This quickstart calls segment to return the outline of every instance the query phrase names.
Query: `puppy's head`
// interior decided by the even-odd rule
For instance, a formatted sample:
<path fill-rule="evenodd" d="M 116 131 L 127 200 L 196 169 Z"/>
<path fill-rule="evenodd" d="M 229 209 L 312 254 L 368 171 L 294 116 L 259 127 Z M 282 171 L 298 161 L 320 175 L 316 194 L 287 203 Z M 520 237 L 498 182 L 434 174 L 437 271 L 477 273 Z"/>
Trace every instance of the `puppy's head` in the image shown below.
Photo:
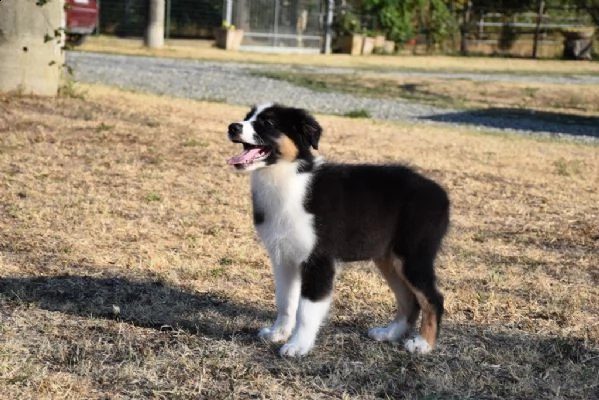
<path fill-rule="evenodd" d="M 228 164 L 234 166 L 237 170 L 250 171 L 284 162 L 304 161 L 310 164 L 314 158 L 311 152 L 311 148 L 317 149 L 322 130 L 320 126 L 308 112 L 302 109 L 287 107 L 276 104 L 265 104 L 252 108 L 243 121 L 230 124 L 228 128 L 228 136 L 230 141 L 243 144 L 243 152 L 228 160 Z"/>

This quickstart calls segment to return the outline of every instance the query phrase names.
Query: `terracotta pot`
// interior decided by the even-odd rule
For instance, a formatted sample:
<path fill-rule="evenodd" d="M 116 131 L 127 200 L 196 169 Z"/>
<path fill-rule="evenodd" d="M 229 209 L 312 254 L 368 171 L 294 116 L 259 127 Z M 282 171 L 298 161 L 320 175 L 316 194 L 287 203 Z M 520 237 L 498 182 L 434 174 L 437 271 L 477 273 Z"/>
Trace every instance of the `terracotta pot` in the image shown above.
<path fill-rule="evenodd" d="M 336 47 L 339 52 L 354 55 L 360 55 L 362 51 L 364 36 L 357 34 L 352 34 L 354 35 L 341 36 L 337 38 L 336 42 Z"/>
<path fill-rule="evenodd" d="M 375 41 L 375 38 L 371 37 L 365 37 L 363 41 L 362 51 L 362 55 L 369 55 L 373 53 Z"/>
<path fill-rule="evenodd" d="M 214 31 L 216 46 L 226 50 L 235 51 L 239 50 L 244 34 L 244 30 L 234 29 L 227 29 L 222 27 L 220 28 L 216 28 Z"/>
<path fill-rule="evenodd" d="M 383 49 L 385 44 L 386 39 L 384 35 L 379 35 L 374 37 L 374 48 L 377 49 Z"/>
<path fill-rule="evenodd" d="M 394 53 L 395 49 L 395 42 L 391 40 L 386 40 L 384 43 L 383 51 L 386 53 L 390 54 Z"/>
<path fill-rule="evenodd" d="M 582 31 L 565 31 L 561 33 L 564 35 L 564 43 L 563 58 L 575 60 L 592 60 L 592 46 L 594 30 L 586 30 Z"/>

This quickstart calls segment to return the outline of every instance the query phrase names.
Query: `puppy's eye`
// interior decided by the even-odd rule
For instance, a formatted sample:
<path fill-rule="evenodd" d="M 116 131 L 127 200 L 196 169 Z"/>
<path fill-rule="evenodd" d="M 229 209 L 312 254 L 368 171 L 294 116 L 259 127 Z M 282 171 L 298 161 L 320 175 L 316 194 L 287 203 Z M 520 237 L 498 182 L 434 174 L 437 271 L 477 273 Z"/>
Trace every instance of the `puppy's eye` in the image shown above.
<path fill-rule="evenodd" d="M 262 124 L 270 127 L 274 126 L 274 121 L 268 117 L 262 116 L 257 119 L 262 123 Z"/>

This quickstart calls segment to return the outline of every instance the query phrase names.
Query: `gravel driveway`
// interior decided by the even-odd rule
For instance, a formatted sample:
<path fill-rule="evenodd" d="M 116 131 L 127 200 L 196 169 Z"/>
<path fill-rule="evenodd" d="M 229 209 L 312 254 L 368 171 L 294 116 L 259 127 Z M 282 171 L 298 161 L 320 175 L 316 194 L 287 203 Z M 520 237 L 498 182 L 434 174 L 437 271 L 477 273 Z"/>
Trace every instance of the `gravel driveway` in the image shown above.
<path fill-rule="evenodd" d="M 569 116 L 563 119 L 534 118 L 528 115 L 484 110 L 457 110 L 424 105 L 400 99 L 381 99 L 361 97 L 339 93 L 313 91 L 284 81 L 257 76 L 251 72 L 280 70 L 308 72 L 355 73 L 353 69 L 337 68 L 296 67 L 278 65 L 248 64 L 101 54 L 76 52 L 68 52 L 67 63 L 74 68 L 76 79 L 81 82 L 106 84 L 179 97 L 226 102 L 231 104 L 248 105 L 272 101 L 304 108 L 316 112 L 336 114 L 343 114 L 353 110 L 367 109 L 373 117 L 379 119 L 399 120 L 422 123 L 444 123 L 473 126 L 480 129 L 555 136 L 574 137 L 578 140 L 599 142 L 599 117 L 585 117 Z M 499 74 L 429 73 L 406 71 L 389 71 L 383 73 L 400 75 L 440 77 L 447 79 L 494 80 L 509 81 L 550 82 L 573 84 L 599 84 L 599 76 L 532 76 Z"/>

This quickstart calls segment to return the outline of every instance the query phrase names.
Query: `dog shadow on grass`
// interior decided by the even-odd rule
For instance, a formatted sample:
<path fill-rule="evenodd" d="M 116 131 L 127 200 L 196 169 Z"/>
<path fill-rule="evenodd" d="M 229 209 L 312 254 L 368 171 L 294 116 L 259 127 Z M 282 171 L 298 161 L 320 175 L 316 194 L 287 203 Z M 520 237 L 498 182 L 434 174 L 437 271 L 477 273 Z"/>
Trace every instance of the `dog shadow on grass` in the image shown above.
<path fill-rule="evenodd" d="M 122 277 L 98 277 L 74 275 L 59 276 L 21 277 L 0 278 L 0 299 L 4 298 L 10 302 L 20 304 L 35 304 L 41 309 L 88 317 L 123 321 L 137 326 L 158 329 L 163 331 L 180 330 L 212 338 L 225 339 L 234 335 L 238 338 L 246 336 L 254 338 L 257 326 L 265 325 L 268 321 L 274 319 L 274 312 L 260 309 L 251 305 L 237 303 L 219 295 L 210 292 L 194 293 L 168 286 L 159 281 L 147 280 L 135 280 Z"/>
<path fill-rule="evenodd" d="M 558 136 L 563 134 L 577 136 L 599 137 L 599 117 L 578 115 L 513 108 L 490 108 L 484 109 L 457 111 L 421 117 L 423 119 L 438 122 L 442 122 L 481 126 L 498 129 L 509 129 L 517 131 L 525 131 L 537 133 L 543 132 Z"/>

